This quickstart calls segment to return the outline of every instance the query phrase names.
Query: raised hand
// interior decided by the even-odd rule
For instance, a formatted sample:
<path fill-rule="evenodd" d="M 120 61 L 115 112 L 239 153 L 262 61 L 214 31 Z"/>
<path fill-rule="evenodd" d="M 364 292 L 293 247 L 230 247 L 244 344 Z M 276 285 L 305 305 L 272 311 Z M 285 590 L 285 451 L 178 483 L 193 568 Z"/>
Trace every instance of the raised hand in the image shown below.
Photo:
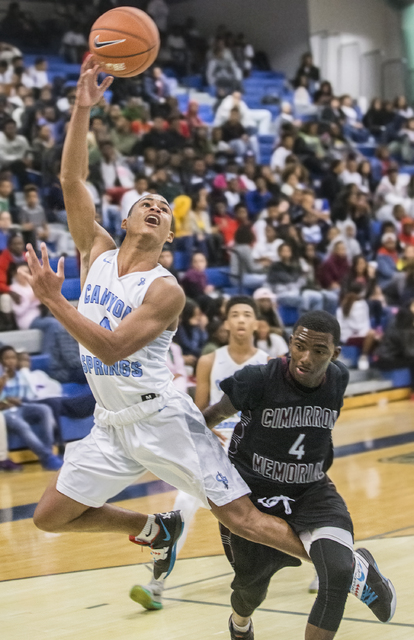
<path fill-rule="evenodd" d="M 30 269 L 31 275 L 25 275 L 27 281 L 32 288 L 36 297 L 42 302 L 47 305 L 49 301 L 53 300 L 60 295 L 61 289 L 64 279 L 64 259 L 62 256 L 59 260 L 56 274 L 51 268 L 49 262 L 46 245 L 42 242 L 41 246 L 42 264 L 40 262 L 31 244 L 27 244 L 27 262 Z"/>
<path fill-rule="evenodd" d="M 102 70 L 98 64 L 94 60 L 92 55 L 89 55 L 82 64 L 80 76 L 77 84 L 76 99 L 76 104 L 80 107 L 85 107 L 90 108 L 99 102 L 105 92 L 113 82 L 113 76 L 107 76 L 99 86 L 98 83 L 98 75 Z"/>

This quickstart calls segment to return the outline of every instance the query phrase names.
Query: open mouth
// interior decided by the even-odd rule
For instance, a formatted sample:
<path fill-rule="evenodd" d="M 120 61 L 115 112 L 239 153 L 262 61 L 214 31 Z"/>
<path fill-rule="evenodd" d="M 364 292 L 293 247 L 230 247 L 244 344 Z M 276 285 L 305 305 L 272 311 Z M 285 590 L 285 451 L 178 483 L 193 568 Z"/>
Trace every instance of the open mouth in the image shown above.
<path fill-rule="evenodd" d="M 302 367 L 297 366 L 296 369 L 297 373 L 300 375 L 308 375 L 311 371 L 310 369 L 306 369 Z"/>
<path fill-rule="evenodd" d="M 145 218 L 145 222 L 153 226 L 159 226 L 160 224 L 160 217 L 156 214 L 150 214 Z"/>

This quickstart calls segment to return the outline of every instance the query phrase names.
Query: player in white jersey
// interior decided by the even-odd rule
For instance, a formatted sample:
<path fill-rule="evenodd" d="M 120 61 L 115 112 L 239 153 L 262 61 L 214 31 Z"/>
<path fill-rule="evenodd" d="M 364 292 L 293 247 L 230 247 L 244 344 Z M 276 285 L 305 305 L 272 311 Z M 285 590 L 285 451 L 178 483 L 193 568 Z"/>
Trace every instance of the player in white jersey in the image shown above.
<path fill-rule="evenodd" d="M 95 423 L 91 433 L 68 451 L 58 478 L 47 488 L 36 509 L 34 520 L 39 529 L 55 532 L 117 532 L 127 534 L 133 542 L 155 548 L 157 577 L 168 575 L 174 563 L 176 545 L 182 526 L 180 513 L 145 515 L 107 504 L 108 500 L 149 470 L 165 481 L 199 498 L 226 527 L 247 539 L 280 549 L 294 556 L 309 559 L 299 539 L 283 520 L 260 513 L 248 498 L 249 489 L 230 463 L 217 438 L 206 426 L 203 416 L 188 396 L 175 389 L 166 362 L 167 351 L 185 301 L 184 294 L 176 280 L 157 263 L 165 241 L 172 241 L 172 211 L 164 198 L 158 195 L 145 196 L 136 203 L 121 224 L 127 235 L 118 251 L 111 236 L 95 221 L 95 210 L 85 183 L 88 172 L 87 139 L 91 107 L 99 101 L 112 80 L 108 77 L 98 86 L 99 68 L 90 56 L 83 64 L 77 88 L 76 100 L 63 149 L 61 179 L 70 231 L 81 256 L 81 277 L 82 291 L 78 310 L 65 300 L 61 292 L 64 277 L 62 258 L 56 275 L 49 267 L 46 248 L 42 244 L 43 267 L 28 244 L 28 261 L 32 275 L 29 279 L 36 295 L 80 344 L 81 360 L 89 383 L 96 399 Z"/>
<path fill-rule="evenodd" d="M 227 301 L 225 327 L 229 333 L 229 344 L 220 348 L 213 352 L 201 357 L 197 365 L 195 401 L 198 408 L 203 411 L 210 405 L 214 405 L 221 400 L 223 393 L 219 383 L 247 365 L 266 364 L 269 358 L 267 353 L 254 347 L 254 333 L 257 329 L 257 309 L 254 300 L 247 296 L 236 296 Z M 148 609 L 161 609 L 164 579 L 156 579 L 154 574 L 150 583 L 144 586 L 140 585 L 133 585 L 129 596 L 136 602 Z M 184 517 L 184 531 L 177 544 L 178 553 L 185 542 L 191 521 L 198 509 L 204 506 L 200 499 L 185 492 L 179 491 L 173 508 L 181 511 Z M 227 453 L 234 428 L 239 421 L 239 413 L 235 414 L 216 426 L 213 431 L 220 438 Z"/>

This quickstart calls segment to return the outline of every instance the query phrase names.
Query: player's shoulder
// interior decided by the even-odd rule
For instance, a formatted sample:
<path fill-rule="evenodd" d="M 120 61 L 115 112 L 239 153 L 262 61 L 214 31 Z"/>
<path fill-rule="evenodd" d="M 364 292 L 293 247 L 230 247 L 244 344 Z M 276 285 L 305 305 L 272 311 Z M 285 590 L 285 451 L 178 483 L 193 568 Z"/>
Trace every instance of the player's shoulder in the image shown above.
<path fill-rule="evenodd" d="M 201 356 L 198 361 L 197 368 L 198 371 L 202 371 L 204 372 L 208 371 L 210 372 L 212 368 L 215 361 L 216 357 L 217 350 Z"/>
<path fill-rule="evenodd" d="M 335 378 L 342 382 L 345 388 L 349 381 L 349 371 L 347 367 L 343 363 L 337 360 L 331 362 L 328 368 L 328 372 Z"/>

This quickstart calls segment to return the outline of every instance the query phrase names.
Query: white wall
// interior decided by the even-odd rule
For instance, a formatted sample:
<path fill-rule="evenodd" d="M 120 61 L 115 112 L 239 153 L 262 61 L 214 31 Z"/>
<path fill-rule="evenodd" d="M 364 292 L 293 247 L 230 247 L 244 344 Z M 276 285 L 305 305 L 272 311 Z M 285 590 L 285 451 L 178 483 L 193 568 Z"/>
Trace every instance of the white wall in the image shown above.
<path fill-rule="evenodd" d="M 321 67 L 324 77 L 331 81 L 337 94 L 349 93 L 354 96 L 361 95 L 369 99 L 382 92 L 387 99 L 403 91 L 403 67 L 399 62 L 383 66 L 385 61 L 403 57 L 403 50 L 401 30 L 401 15 L 381 0 L 308 0 L 309 23 L 312 49 L 317 63 Z"/>
<path fill-rule="evenodd" d="M 212 35 L 219 24 L 225 24 L 234 32 L 244 32 L 256 50 L 263 50 L 268 54 L 272 68 L 285 72 L 288 77 L 292 77 L 296 71 L 301 54 L 309 49 L 309 30 L 307 0 L 189 0 L 185 2 L 178 2 L 170 6 L 170 21 L 180 23 L 188 16 L 192 16 L 196 18 L 199 30 L 206 35 Z"/>

